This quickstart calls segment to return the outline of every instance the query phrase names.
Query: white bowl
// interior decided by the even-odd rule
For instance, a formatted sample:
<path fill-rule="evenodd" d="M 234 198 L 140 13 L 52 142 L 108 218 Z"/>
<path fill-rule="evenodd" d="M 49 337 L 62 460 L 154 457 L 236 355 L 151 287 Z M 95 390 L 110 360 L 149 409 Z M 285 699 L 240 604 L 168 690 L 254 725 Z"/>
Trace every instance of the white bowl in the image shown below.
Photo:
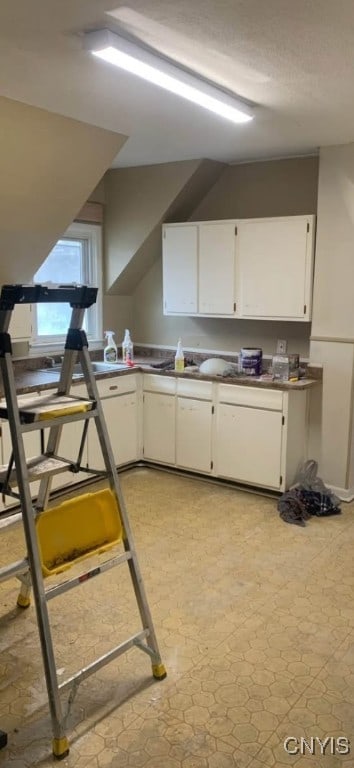
<path fill-rule="evenodd" d="M 230 367 L 230 363 L 220 358 L 209 358 L 201 363 L 199 367 L 199 371 L 206 374 L 211 375 L 223 375 Z"/>

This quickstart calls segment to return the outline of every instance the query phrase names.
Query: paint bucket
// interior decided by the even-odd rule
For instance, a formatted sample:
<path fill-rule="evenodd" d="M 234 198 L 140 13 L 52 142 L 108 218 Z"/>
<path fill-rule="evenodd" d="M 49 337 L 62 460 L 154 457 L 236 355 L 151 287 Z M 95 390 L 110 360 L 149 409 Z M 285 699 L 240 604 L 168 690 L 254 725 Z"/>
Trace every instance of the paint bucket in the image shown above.
<path fill-rule="evenodd" d="M 239 356 L 239 372 L 246 375 L 253 376 L 260 376 L 262 373 L 262 349 L 258 348 L 241 348 Z"/>

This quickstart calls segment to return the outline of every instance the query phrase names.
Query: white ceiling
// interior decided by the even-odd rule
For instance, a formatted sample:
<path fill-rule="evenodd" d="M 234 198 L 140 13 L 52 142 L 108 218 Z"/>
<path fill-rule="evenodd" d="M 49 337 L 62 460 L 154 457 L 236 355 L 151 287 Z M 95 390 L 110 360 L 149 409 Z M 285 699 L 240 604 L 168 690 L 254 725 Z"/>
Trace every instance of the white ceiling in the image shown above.
<path fill-rule="evenodd" d="M 0 94 L 128 135 L 128 140 L 115 161 L 116 166 L 138 165 L 203 157 L 228 162 L 233 162 L 315 152 L 319 146 L 354 142 L 354 0 L 198 0 L 128 0 L 129 5 L 110 0 L 0 0 Z M 124 30 L 184 65 L 259 105 L 253 123 L 237 126 L 96 59 L 82 49 L 83 31 L 103 27 Z"/>

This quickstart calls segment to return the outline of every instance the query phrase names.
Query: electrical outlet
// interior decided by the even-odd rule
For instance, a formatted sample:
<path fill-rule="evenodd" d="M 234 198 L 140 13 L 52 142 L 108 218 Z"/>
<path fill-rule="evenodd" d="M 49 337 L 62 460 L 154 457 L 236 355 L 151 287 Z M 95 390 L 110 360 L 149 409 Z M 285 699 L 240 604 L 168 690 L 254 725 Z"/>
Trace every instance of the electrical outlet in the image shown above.
<path fill-rule="evenodd" d="M 279 354 L 286 354 L 287 350 L 287 342 L 286 340 L 278 339 L 277 342 L 276 353 Z"/>

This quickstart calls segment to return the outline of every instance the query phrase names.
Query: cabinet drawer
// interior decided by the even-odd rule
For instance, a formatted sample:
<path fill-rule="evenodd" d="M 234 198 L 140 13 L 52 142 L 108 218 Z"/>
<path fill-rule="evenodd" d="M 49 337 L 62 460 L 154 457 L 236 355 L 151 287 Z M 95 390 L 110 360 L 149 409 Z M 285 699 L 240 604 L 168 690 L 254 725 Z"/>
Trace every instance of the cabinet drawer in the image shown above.
<path fill-rule="evenodd" d="M 212 382 L 208 382 L 196 380 L 190 380 L 181 378 L 177 380 L 177 394 L 181 396 L 192 397 L 197 399 L 210 400 L 212 399 L 212 389 L 213 385 Z"/>
<path fill-rule="evenodd" d="M 263 408 L 277 411 L 281 411 L 283 407 L 283 392 L 275 390 L 263 388 L 257 388 L 235 385 L 219 384 L 218 398 L 219 402 L 258 408 Z"/>
<path fill-rule="evenodd" d="M 153 374 L 144 374 L 144 382 L 143 380 L 144 391 L 156 392 L 170 394 L 175 394 L 176 390 L 176 379 L 171 377 L 162 376 Z"/>
<path fill-rule="evenodd" d="M 136 391 L 137 387 L 137 378 L 135 373 L 130 375 L 117 376 L 101 379 L 96 382 L 100 398 L 105 398 Z"/>

